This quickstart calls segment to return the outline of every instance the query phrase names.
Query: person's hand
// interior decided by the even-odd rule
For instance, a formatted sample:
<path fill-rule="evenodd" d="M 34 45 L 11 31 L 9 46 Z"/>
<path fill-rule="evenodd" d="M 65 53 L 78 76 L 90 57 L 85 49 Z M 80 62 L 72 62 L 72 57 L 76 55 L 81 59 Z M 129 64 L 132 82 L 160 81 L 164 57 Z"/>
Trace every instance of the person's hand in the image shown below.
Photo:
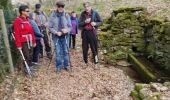
<path fill-rule="evenodd" d="M 47 27 L 48 25 L 48 23 L 45 23 L 44 26 Z"/>
<path fill-rule="evenodd" d="M 35 44 L 34 42 L 33 47 L 36 47 L 36 43 Z"/>
<path fill-rule="evenodd" d="M 61 36 L 63 34 L 61 32 L 57 32 L 56 34 L 57 36 Z"/>
<path fill-rule="evenodd" d="M 68 33 L 67 29 L 62 29 L 62 31 L 64 34 Z"/>
<path fill-rule="evenodd" d="M 85 20 L 85 23 L 90 23 L 91 19 L 92 18 L 89 18 Z"/>
<path fill-rule="evenodd" d="M 23 48 L 19 47 L 18 50 L 21 50 Z"/>
<path fill-rule="evenodd" d="M 42 34 L 42 37 L 44 37 L 44 34 Z"/>
<path fill-rule="evenodd" d="M 97 25 L 96 24 L 95 22 L 91 22 L 91 24 L 93 27 Z"/>

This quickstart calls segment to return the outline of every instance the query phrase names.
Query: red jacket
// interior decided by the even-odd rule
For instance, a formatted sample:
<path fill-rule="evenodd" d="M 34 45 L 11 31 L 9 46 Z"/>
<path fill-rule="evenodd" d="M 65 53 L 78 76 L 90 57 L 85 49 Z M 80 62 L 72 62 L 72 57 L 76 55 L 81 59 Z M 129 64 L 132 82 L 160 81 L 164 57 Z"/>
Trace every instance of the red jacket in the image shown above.
<path fill-rule="evenodd" d="M 30 43 L 31 37 L 32 35 L 32 42 L 31 40 L 33 46 L 35 43 L 36 43 L 34 33 L 31 25 L 26 18 L 25 18 L 21 16 L 17 18 L 16 18 L 14 22 L 14 33 L 16 45 L 18 48 L 22 48 L 21 42 L 22 43 L 29 41 Z M 29 34 L 28 40 L 22 35 L 28 35 Z"/>

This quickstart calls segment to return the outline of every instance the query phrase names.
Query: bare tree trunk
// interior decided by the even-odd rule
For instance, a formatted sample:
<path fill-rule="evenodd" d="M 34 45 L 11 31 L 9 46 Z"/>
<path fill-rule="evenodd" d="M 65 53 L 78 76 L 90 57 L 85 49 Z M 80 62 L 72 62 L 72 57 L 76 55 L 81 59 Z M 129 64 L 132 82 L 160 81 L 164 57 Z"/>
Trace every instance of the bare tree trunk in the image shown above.
<path fill-rule="evenodd" d="M 97 4 L 97 0 L 94 0 L 94 4 Z"/>

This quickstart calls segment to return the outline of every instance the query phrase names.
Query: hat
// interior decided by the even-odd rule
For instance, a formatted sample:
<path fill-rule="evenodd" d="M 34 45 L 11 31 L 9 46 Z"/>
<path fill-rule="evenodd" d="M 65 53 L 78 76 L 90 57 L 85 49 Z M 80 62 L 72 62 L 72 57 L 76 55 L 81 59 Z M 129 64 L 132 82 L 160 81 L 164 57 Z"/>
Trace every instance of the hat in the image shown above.
<path fill-rule="evenodd" d="M 65 3 L 62 1 L 58 1 L 56 4 L 56 5 L 65 6 Z"/>
<path fill-rule="evenodd" d="M 41 4 L 36 4 L 35 7 L 37 9 L 41 8 Z"/>

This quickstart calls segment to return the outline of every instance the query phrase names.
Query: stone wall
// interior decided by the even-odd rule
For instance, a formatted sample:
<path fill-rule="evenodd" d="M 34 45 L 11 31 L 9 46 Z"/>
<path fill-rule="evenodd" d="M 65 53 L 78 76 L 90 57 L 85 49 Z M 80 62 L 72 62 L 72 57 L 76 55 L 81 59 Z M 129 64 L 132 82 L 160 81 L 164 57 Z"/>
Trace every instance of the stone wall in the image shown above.
<path fill-rule="evenodd" d="M 166 82 L 162 84 L 161 83 L 157 83 L 143 84 L 137 83 L 135 86 L 135 90 L 131 92 L 131 96 L 132 96 L 134 100 L 169 100 L 170 96 L 170 82 Z"/>
<path fill-rule="evenodd" d="M 106 55 L 106 62 L 108 63 L 112 63 L 112 64 L 118 60 L 122 59 L 126 59 L 129 53 L 134 54 L 143 54 L 149 59 L 155 63 L 159 65 L 159 68 L 168 69 L 170 73 L 170 40 L 170 24 L 169 22 L 165 22 L 157 19 L 152 19 L 148 18 L 146 9 L 141 7 L 137 7 L 135 8 L 122 8 L 115 10 L 113 10 L 112 17 L 109 18 L 105 20 L 104 25 L 100 27 L 103 32 L 99 35 L 99 39 L 101 42 L 101 46 L 103 50 L 107 52 Z"/>

